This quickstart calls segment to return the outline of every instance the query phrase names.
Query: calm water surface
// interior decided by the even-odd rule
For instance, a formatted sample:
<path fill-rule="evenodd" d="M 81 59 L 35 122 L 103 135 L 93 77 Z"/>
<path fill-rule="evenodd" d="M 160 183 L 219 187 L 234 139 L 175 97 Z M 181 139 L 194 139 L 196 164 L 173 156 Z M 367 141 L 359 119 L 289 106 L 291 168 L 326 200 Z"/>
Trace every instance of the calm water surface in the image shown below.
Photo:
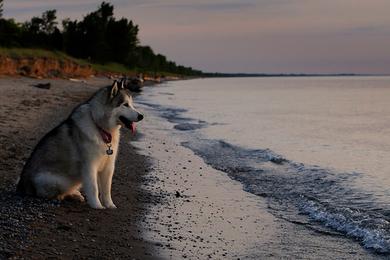
<path fill-rule="evenodd" d="M 140 102 L 152 106 L 171 122 L 183 140 L 183 145 L 190 148 L 212 166 L 227 173 L 233 178 L 242 182 L 246 190 L 268 199 L 271 211 L 277 216 L 306 225 L 322 231 L 351 237 L 373 252 L 388 254 L 390 250 L 390 132 L 390 77 L 310 77 L 304 78 L 243 78 L 201 79 L 172 82 L 156 88 L 146 90 Z"/>

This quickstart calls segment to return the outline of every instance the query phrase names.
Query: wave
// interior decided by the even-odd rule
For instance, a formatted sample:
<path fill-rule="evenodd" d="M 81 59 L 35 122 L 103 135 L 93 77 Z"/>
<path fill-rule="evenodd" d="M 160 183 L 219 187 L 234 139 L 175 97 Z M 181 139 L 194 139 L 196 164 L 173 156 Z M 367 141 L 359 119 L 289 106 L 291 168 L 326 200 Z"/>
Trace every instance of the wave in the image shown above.
<path fill-rule="evenodd" d="M 309 215 L 313 220 L 321 222 L 327 227 L 329 227 L 345 234 L 350 237 L 357 239 L 367 248 L 379 253 L 388 254 L 390 249 L 389 222 L 382 218 L 374 218 L 371 216 L 349 208 L 338 209 L 334 212 L 318 203 L 309 200 L 300 204 L 301 211 Z"/>
<path fill-rule="evenodd" d="M 359 241 L 366 248 L 382 254 L 390 254 L 390 224 L 385 210 L 375 203 L 370 195 L 349 187 L 350 182 L 360 174 L 354 173 L 337 173 L 315 166 L 308 166 L 288 160 L 268 149 L 252 150 L 233 145 L 221 140 L 197 139 L 181 143 L 186 147 L 191 149 L 207 163 L 214 168 L 227 173 L 230 177 L 243 183 L 245 190 L 259 196 L 266 197 L 274 214 L 293 222 L 299 218 L 298 214 L 304 214 L 310 218 L 311 222 L 307 223 L 312 228 L 317 229 L 316 225 L 321 224 L 354 239 Z"/>

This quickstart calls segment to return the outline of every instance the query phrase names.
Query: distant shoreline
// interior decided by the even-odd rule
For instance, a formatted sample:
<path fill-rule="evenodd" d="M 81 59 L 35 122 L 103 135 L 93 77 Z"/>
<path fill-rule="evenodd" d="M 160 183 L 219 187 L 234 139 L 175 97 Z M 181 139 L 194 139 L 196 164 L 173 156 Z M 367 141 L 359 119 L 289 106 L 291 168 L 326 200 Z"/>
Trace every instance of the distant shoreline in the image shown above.
<path fill-rule="evenodd" d="M 257 73 L 259 74 L 253 73 L 255 74 L 249 73 L 205 73 L 204 72 L 203 77 L 210 78 L 221 78 L 242 77 L 347 77 L 345 76 L 354 77 L 368 77 L 372 76 L 376 77 L 381 76 L 390 76 L 390 74 L 361 74 L 350 73 L 328 74 L 304 74 L 306 73 L 298 74 L 293 73 L 291 74 L 277 74 Z"/>

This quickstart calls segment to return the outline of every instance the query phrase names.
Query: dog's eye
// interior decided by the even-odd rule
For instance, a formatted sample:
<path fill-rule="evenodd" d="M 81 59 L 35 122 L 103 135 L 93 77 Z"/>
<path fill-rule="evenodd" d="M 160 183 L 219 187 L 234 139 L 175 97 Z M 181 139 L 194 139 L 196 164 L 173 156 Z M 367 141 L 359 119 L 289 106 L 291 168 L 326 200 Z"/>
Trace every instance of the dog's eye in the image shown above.
<path fill-rule="evenodd" d="M 124 103 L 123 106 L 128 107 L 129 107 L 129 104 L 128 103 Z"/>

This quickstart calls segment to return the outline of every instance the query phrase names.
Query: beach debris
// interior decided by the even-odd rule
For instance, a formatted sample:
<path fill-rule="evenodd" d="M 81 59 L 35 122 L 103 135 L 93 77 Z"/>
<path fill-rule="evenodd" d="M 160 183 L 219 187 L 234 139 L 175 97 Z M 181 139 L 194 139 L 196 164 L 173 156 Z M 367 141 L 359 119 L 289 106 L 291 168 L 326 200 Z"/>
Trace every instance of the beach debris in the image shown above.
<path fill-rule="evenodd" d="M 178 198 L 182 197 L 182 196 L 179 191 L 175 191 L 177 192 L 175 194 L 176 198 Z"/>
<path fill-rule="evenodd" d="M 75 82 L 79 82 L 86 83 L 86 80 L 84 80 L 73 78 L 69 78 L 69 81 Z"/>
<path fill-rule="evenodd" d="M 37 88 L 44 89 L 50 89 L 51 87 L 51 83 L 49 82 L 47 83 L 43 83 L 33 84 L 32 86 Z"/>
<path fill-rule="evenodd" d="M 125 79 L 125 87 L 129 90 L 133 92 L 141 92 L 141 88 L 144 86 L 144 82 L 143 75 L 141 74 L 139 74 L 135 77 L 133 77 L 129 79 Z"/>

